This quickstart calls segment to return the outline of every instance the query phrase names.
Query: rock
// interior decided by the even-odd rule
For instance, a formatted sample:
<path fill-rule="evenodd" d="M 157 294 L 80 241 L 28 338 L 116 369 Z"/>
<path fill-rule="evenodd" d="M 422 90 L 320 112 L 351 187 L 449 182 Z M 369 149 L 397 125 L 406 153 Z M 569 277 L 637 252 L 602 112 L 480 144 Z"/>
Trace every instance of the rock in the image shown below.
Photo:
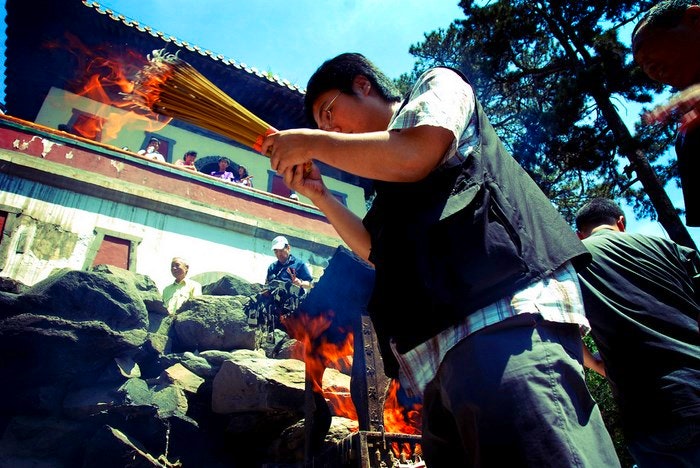
<path fill-rule="evenodd" d="M 260 357 L 255 357 L 249 352 L 233 352 L 233 358 L 223 363 L 213 382 L 212 409 L 215 413 L 222 414 L 251 411 L 261 411 L 265 412 L 279 410 L 302 411 L 304 402 L 305 374 L 304 362 L 292 359 L 276 360 Z"/>
<path fill-rule="evenodd" d="M 9 468 L 20 467 L 34 467 L 41 468 L 82 466 L 82 457 L 85 441 L 94 429 L 90 426 L 79 422 L 53 417 L 16 416 L 11 419 L 7 425 L 0 440 L 0 466 Z"/>
<path fill-rule="evenodd" d="M 159 378 L 160 381 L 164 383 L 171 383 L 187 392 L 196 393 L 205 380 L 187 369 L 186 367 L 179 363 L 177 363 L 164 371 Z"/>
<path fill-rule="evenodd" d="M 144 330 L 129 330 L 125 332 L 116 332 L 100 321 L 81 322 L 67 321 L 61 318 L 22 314 L 0 321 L 0 372 L 5 376 L 12 376 L 13 385 L 0 387 L 0 409 L 20 410 L 15 405 L 36 411 L 54 412 L 55 408 L 38 406 L 40 399 L 36 392 L 43 387 L 95 381 L 104 372 L 106 367 L 114 364 L 114 358 L 138 354 L 147 334 Z"/>
<path fill-rule="evenodd" d="M 149 388 L 147 383 L 143 379 L 133 378 L 125 381 L 118 386 L 105 384 L 88 386 L 67 393 L 63 403 L 63 413 L 73 419 L 80 420 L 103 414 L 122 414 L 126 412 L 131 417 L 138 413 L 144 415 L 152 414 L 156 406 L 154 402 L 153 393 Z"/>
<path fill-rule="evenodd" d="M 250 283 L 244 279 L 234 275 L 225 275 L 215 282 L 203 286 L 203 295 L 228 296 L 243 296 L 247 297 L 252 296 L 260 292 L 263 288 L 258 284 Z"/>
<path fill-rule="evenodd" d="M 22 310 L 79 322 L 101 321 L 111 329 L 117 331 L 148 328 L 148 314 L 144 303 L 134 285 L 123 279 L 110 274 L 68 270 L 61 270 L 36 284 L 19 296 L 18 301 Z"/>
<path fill-rule="evenodd" d="M 47 468 L 61 467 L 184 466 L 222 468 L 231 466 L 280 467 L 288 461 L 298 467 L 303 458 L 306 374 L 305 364 L 294 356 L 303 356 L 303 345 L 279 329 L 251 328 L 243 308 L 261 288 L 227 275 L 205 289 L 209 294 L 187 301 L 175 316 L 165 314 L 157 288 L 148 277 L 103 264 L 90 271 L 57 270 L 47 279 L 29 288 L 0 285 L 0 370 L 4 385 L 0 386 L 0 466 Z M 325 369 L 322 398 L 329 422 L 332 415 L 348 414 L 349 397 L 347 367 L 337 366 L 341 370 Z M 352 430 L 342 425 L 335 429 L 337 418 L 333 418 L 330 434 L 337 430 L 339 440 Z M 275 338 L 256 350 L 256 335 Z"/>
<path fill-rule="evenodd" d="M 273 441 L 268 448 L 267 454 L 269 458 L 287 463 L 299 463 L 304 461 L 305 439 L 306 435 L 305 422 L 302 420 L 286 428 L 279 437 Z M 333 417 L 331 423 L 330 428 L 322 444 L 321 451 L 330 448 L 358 430 L 358 424 L 356 420 L 339 417 Z"/>
<path fill-rule="evenodd" d="M 0 292 L 6 292 L 16 294 L 20 294 L 26 291 L 30 287 L 25 284 L 12 278 L 0 276 Z"/>
<path fill-rule="evenodd" d="M 206 379 L 214 377 L 221 364 L 213 365 L 201 355 L 190 352 L 185 352 L 182 357 L 181 364 L 186 368 L 195 374 Z"/>
<path fill-rule="evenodd" d="M 138 296 L 144 303 L 149 313 L 154 313 L 167 314 L 167 310 L 162 301 L 162 295 L 154 281 L 150 277 L 114 266 L 110 265 L 96 265 L 91 270 L 95 272 L 114 276 L 120 280 L 125 284 L 131 285 L 137 292 Z"/>
<path fill-rule="evenodd" d="M 175 351 L 216 350 L 255 349 L 255 330 L 250 328 L 247 322 L 247 318 L 239 302 L 231 297 L 201 296 L 187 301 L 180 309 L 174 320 L 173 324 L 177 339 L 173 346 Z"/>
<path fill-rule="evenodd" d="M 142 445 L 117 429 L 109 426 L 105 426 L 94 434 L 88 443 L 83 466 L 87 467 L 116 468 L 130 467 L 139 468 L 160 468 L 174 466 L 182 466 L 178 464 L 162 463 L 167 461 L 164 457 L 157 459 L 150 455 Z"/>

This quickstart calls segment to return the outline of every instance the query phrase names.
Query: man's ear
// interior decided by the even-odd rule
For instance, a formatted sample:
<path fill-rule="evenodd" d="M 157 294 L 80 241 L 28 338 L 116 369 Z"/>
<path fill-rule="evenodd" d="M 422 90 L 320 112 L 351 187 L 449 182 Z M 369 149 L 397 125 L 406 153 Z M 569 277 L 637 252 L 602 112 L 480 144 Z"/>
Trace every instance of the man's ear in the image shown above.
<path fill-rule="evenodd" d="M 683 16 L 682 24 L 691 29 L 698 31 L 700 31 L 700 5 L 692 5 L 688 6 Z"/>
<path fill-rule="evenodd" d="M 353 90 L 356 94 L 365 96 L 368 95 L 371 89 L 371 83 L 368 78 L 363 75 L 357 75 L 353 81 Z"/>
<path fill-rule="evenodd" d="M 587 236 L 581 231 L 577 230 L 576 233 L 579 239 L 582 240 L 589 236 Z"/>
<path fill-rule="evenodd" d="M 624 215 L 621 215 L 616 222 L 616 225 L 619 231 L 621 232 L 625 232 L 626 228 L 625 227 L 626 221 Z"/>

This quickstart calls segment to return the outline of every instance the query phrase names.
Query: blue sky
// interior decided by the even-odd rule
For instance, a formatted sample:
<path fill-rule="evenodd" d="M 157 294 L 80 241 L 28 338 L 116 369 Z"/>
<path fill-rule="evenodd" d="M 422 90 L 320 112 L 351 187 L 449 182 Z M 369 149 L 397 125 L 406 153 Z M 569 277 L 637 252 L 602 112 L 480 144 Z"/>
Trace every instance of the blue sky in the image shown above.
<path fill-rule="evenodd" d="M 457 0 L 166 0 L 100 0 L 99 4 L 140 23 L 259 70 L 272 73 L 304 88 L 309 77 L 323 61 L 343 52 L 361 52 L 393 79 L 411 70 L 415 59 L 408 52 L 409 46 L 423 41 L 425 33 L 447 27 L 455 19 L 464 17 L 459 5 Z M 660 224 L 646 220 L 636 221 L 631 210 L 627 209 L 629 230 L 667 237 Z M 674 187 L 667 187 L 669 194 L 675 206 L 683 206 L 680 191 Z M 636 117 L 638 107 L 632 106 L 622 116 L 632 122 Z M 700 228 L 688 228 L 696 243 L 700 246 Z M 0 87 L 0 96 L 4 101 L 4 82 Z M 4 24 L 4 7 L 0 13 L 0 21 Z M 4 55 L 4 39 L 0 45 L 0 52 Z M 0 71 L 4 75 L 4 63 L 0 63 Z"/>
<path fill-rule="evenodd" d="M 343 52 L 360 52 L 372 60 L 393 79 L 411 70 L 414 59 L 407 53 L 410 45 L 423 41 L 423 33 L 446 27 L 456 18 L 464 16 L 455 0 L 203 0 L 103 0 L 98 3 L 139 22 L 262 71 L 271 72 L 304 88 L 309 77 L 323 61 Z"/>

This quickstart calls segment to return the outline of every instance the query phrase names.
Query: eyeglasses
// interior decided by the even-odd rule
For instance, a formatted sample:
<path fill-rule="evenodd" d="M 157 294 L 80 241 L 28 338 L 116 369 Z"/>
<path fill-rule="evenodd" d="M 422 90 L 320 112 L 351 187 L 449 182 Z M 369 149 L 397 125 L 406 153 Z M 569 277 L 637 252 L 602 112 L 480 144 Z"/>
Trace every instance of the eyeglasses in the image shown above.
<path fill-rule="evenodd" d="M 322 121 L 319 127 L 321 129 L 327 129 L 332 128 L 332 115 L 331 108 L 337 98 L 341 93 L 339 90 L 338 92 L 330 101 L 325 107 L 322 111 L 321 116 Z"/>

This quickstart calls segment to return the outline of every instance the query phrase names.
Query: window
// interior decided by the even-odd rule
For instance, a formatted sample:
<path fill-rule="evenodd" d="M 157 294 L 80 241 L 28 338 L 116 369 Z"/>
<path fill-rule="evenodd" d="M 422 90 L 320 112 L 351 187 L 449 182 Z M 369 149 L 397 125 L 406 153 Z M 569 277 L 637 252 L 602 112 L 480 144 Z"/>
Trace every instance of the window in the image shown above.
<path fill-rule="evenodd" d="M 102 133 L 102 129 L 105 122 L 105 119 L 73 108 L 73 114 L 70 120 L 66 126 L 60 125 L 59 129 L 67 131 L 76 135 L 96 141 L 101 141 Z"/>
<path fill-rule="evenodd" d="M 346 194 L 332 190 L 329 190 L 333 196 L 345 206 L 347 207 L 347 194 Z"/>
<path fill-rule="evenodd" d="M 21 211 L 13 207 L 6 205 L 0 205 L 0 272 L 6 267 L 7 259 L 11 255 L 10 250 L 12 244 L 15 244 L 15 249 L 21 249 L 21 242 L 13 242 L 12 235 L 21 212 Z"/>
<path fill-rule="evenodd" d="M 163 137 L 154 133 L 146 132 L 145 137 L 142 144 L 140 149 L 145 149 L 152 137 L 159 141 L 158 152 L 164 156 L 166 162 L 173 163 L 174 161 L 172 153 L 175 141 L 171 139 Z"/>
<path fill-rule="evenodd" d="M 130 252 L 131 242 L 125 239 L 121 239 L 114 236 L 105 235 L 102 240 L 91 266 L 94 266 L 100 264 L 106 264 L 116 266 L 128 270 L 129 268 Z"/>
<path fill-rule="evenodd" d="M 280 176 L 273 172 L 269 171 L 270 176 L 269 181 L 268 192 L 284 197 L 289 197 L 292 192 L 285 184 L 282 176 Z"/>
<path fill-rule="evenodd" d="M 136 250 L 142 239 L 134 236 L 105 229 L 99 228 L 95 228 L 95 236 L 86 256 L 83 267 L 86 270 L 93 266 L 100 264 L 104 264 L 111 265 L 131 271 L 136 271 Z"/>

